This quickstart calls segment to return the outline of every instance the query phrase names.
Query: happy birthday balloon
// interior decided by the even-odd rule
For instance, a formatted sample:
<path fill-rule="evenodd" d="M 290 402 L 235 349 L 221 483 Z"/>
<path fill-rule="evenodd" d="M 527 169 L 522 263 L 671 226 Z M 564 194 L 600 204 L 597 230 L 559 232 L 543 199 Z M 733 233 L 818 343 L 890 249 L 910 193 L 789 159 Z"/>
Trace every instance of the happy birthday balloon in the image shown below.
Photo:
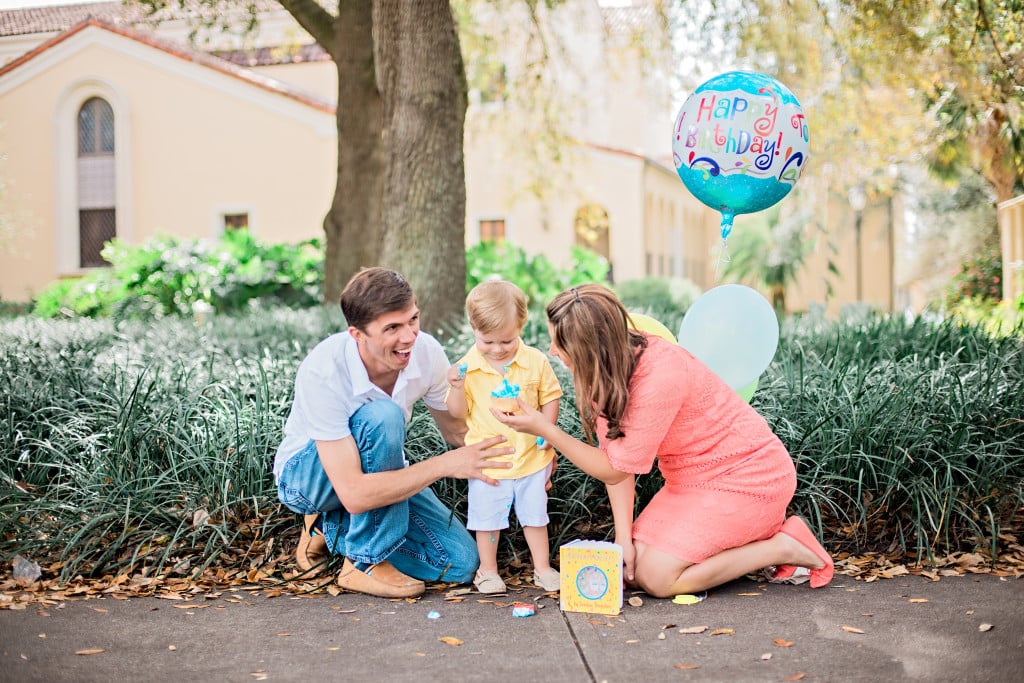
<path fill-rule="evenodd" d="M 765 297 L 752 288 L 736 284 L 727 284 L 712 288 L 697 298 L 687 311 L 680 325 L 678 336 L 679 343 L 738 392 L 748 391 L 752 395 L 756 385 L 749 389 L 770 364 L 777 349 L 779 337 L 779 323 L 774 310 Z"/>
<path fill-rule="evenodd" d="M 721 232 L 723 240 L 730 234 L 735 215 L 760 211 L 775 204 L 788 194 L 797 181 L 807 158 L 809 139 L 808 127 L 799 103 L 793 93 L 772 77 L 755 72 L 733 71 L 713 77 L 698 87 L 685 101 L 676 119 L 673 134 L 673 157 L 678 174 L 688 189 L 703 203 L 722 213 Z"/>

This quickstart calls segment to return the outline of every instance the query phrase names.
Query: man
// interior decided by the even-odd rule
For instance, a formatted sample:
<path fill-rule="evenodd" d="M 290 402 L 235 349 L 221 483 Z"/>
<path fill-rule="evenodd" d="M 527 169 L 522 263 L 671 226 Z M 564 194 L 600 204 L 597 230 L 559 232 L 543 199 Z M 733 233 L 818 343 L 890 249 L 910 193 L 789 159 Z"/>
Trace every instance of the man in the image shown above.
<path fill-rule="evenodd" d="M 447 442 L 461 447 L 466 425 L 449 414 L 444 404 L 449 363 L 439 342 L 419 329 L 419 311 L 410 285 L 401 274 L 382 268 L 368 268 L 354 275 L 341 294 L 341 307 L 349 328 L 320 342 L 301 363 L 296 375 L 294 399 L 274 465 L 279 498 L 287 507 L 306 516 L 295 560 L 303 571 L 315 570 L 331 553 L 345 555 L 343 567 L 335 581 L 343 589 L 384 597 L 413 597 L 425 591 L 424 580 L 471 581 L 479 562 L 474 539 L 429 488 L 442 477 L 475 478 L 496 485 L 482 470 L 503 465 L 488 460 L 515 450 L 497 446 L 505 437 L 495 437 L 408 465 L 403 452 L 407 424 L 415 401 L 422 398 Z"/>

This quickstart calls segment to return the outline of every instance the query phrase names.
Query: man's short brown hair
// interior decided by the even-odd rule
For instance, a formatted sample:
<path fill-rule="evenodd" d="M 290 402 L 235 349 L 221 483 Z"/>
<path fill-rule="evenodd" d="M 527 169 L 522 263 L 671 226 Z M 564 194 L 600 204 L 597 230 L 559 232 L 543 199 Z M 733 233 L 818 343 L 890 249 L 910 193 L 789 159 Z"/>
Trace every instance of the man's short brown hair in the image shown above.
<path fill-rule="evenodd" d="M 365 332 L 367 325 L 380 316 L 385 314 L 405 310 L 416 301 L 410 284 L 399 272 L 380 267 L 363 268 L 348 281 L 341 295 L 340 305 L 348 325 Z"/>

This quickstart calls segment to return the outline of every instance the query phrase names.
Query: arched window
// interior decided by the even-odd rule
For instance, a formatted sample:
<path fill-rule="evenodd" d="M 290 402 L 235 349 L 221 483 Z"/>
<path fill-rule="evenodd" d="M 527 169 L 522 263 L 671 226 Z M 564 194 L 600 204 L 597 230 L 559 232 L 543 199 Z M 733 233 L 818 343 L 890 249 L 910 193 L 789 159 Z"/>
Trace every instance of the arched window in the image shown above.
<path fill-rule="evenodd" d="M 577 210 L 574 227 L 576 244 L 587 248 L 602 256 L 606 259 L 610 259 L 610 250 L 609 237 L 610 221 L 608 213 L 600 204 L 585 204 Z"/>
<path fill-rule="evenodd" d="M 78 138 L 77 178 L 78 194 L 79 262 L 80 267 L 93 267 L 106 265 L 101 253 L 104 244 L 116 236 L 115 130 L 113 109 L 107 101 L 99 97 L 91 97 L 83 103 L 79 110 L 77 122 Z"/>

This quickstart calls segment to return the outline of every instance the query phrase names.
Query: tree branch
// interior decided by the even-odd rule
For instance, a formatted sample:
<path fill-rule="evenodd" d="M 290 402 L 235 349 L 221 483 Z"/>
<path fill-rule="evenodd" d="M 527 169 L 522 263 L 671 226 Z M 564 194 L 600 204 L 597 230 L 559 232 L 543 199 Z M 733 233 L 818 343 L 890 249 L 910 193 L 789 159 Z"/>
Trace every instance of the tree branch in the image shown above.
<path fill-rule="evenodd" d="M 334 17 L 314 0 L 278 0 L 279 4 L 292 15 L 295 19 L 314 39 L 318 44 L 334 58 L 335 54 L 335 40 Z M 337 0 L 341 2 L 346 0 Z"/>

